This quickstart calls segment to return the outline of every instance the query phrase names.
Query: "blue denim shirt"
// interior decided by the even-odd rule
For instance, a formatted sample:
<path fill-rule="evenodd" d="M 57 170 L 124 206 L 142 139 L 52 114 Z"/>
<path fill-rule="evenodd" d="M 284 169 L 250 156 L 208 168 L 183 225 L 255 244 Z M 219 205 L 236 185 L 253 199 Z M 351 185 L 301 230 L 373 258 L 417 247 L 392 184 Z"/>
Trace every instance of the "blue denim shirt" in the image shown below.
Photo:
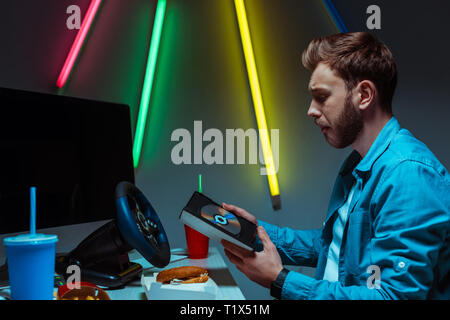
<path fill-rule="evenodd" d="M 450 261 L 449 240 L 450 218 L 450 178 L 448 172 L 427 147 L 408 131 L 401 128 L 396 118 L 392 117 L 379 134 L 364 159 L 355 151 L 350 154 L 340 170 L 332 193 L 327 216 L 321 230 L 293 230 L 289 228 L 282 228 L 260 221 L 279 251 L 284 264 L 316 267 L 315 279 L 294 271 L 289 271 L 282 288 L 282 299 L 450 299 Z M 326 263 L 328 248 L 332 239 L 332 228 L 338 210 L 345 200 L 354 181 L 357 187 L 349 209 L 349 215 L 343 237 L 339 261 L 339 275 L 337 283 L 322 280 Z"/>

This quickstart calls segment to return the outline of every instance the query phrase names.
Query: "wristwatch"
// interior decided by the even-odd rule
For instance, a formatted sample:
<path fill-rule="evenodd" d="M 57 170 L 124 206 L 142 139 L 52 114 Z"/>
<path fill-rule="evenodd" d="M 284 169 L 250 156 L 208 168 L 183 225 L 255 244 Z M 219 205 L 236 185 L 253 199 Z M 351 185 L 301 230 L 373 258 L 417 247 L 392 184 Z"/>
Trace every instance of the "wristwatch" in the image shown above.
<path fill-rule="evenodd" d="M 283 285 L 288 274 L 290 270 L 283 268 L 280 272 L 275 280 L 271 283 L 270 290 L 270 295 L 275 298 L 277 299 L 281 299 L 282 289 Z"/>

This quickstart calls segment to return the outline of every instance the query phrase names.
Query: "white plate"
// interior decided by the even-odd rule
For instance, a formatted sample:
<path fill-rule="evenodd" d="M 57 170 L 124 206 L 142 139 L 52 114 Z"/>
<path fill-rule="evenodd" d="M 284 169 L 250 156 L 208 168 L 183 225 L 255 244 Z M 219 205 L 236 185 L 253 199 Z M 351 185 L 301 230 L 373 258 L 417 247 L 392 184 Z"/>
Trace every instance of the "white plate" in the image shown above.
<path fill-rule="evenodd" d="M 210 278 L 204 283 L 178 284 L 163 284 L 156 281 L 157 273 L 149 275 L 144 272 L 143 273 L 140 280 L 148 300 L 216 300 L 218 292 L 218 285 Z"/>

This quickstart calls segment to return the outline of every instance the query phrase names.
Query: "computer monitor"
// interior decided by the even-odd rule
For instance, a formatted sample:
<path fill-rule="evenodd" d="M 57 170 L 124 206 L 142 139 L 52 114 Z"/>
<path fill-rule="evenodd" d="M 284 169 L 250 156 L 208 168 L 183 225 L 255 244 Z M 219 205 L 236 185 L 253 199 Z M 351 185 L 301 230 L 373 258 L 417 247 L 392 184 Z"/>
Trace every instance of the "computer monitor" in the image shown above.
<path fill-rule="evenodd" d="M 31 186 L 37 187 L 37 213 L 36 228 L 46 228 L 111 219 L 115 218 L 116 212 L 114 198 L 115 186 L 122 181 L 134 182 L 134 171 L 132 157 L 132 143 L 129 107 L 125 105 L 47 94 L 0 88 L 0 234 L 28 231 L 29 227 L 30 204 L 29 191 Z"/>

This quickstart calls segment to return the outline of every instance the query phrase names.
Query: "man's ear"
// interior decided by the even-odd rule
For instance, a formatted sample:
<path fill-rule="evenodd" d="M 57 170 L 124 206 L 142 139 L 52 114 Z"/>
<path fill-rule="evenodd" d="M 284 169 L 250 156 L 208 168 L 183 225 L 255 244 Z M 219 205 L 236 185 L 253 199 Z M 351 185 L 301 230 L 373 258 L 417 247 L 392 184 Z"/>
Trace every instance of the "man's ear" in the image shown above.
<path fill-rule="evenodd" d="M 359 83 L 356 88 L 356 93 L 358 96 L 358 106 L 361 111 L 366 110 L 374 103 L 377 92 L 376 86 L 375 85 L 372 81 L 368 80 L 364 80 L 360 82 Z"/>

